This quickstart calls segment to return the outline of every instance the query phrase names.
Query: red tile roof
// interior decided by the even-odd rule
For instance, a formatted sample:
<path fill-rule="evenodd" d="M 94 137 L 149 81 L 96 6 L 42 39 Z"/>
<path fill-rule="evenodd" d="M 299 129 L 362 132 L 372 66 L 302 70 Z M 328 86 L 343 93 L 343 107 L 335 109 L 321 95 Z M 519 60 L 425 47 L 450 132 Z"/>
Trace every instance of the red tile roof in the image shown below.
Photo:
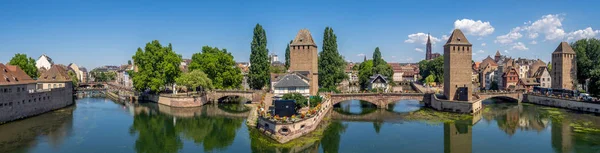
<path fill-rule="evenodd" d="M 9 65 L 5 65 L 1 63 L 0 64 L 0 85 L 22 84 L 32 83 L 36 81 L 27 75 L 24 71 L 17 66 Z"/>

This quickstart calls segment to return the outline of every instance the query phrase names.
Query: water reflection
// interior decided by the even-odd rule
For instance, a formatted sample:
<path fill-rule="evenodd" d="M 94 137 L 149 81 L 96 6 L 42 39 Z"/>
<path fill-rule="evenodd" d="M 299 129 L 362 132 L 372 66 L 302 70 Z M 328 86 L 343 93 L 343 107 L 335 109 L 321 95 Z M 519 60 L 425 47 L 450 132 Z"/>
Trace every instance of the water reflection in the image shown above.
<path fill-rule="evenodd" d="M 141 109 L 134 117 L 133 123 L 130 129 L 130 133 L 138 135 L 135 145 L 135 150 L 139 153 L 161 152 L 168 153 L 178 152 L 183 146 L 182 139 L 192 140 L 196 144 L 202 146 L 204 151 L 209 152 L 222 150 L 226 150 L 233 142 L 238 130 L 244 122 L 244 118 L 240 118 L 221 116 L 210 116 L 218 114 L 210 111 L 218 108 L 212 106 L 193 108 L 176 108 L 153 104 L 146 104 L 148 109 Z M 158 106 L 156 110 L 154 106 Z"/>
<path fill-rule="evenodd" d="M 402 100 L 397 102 L 391 103 L 388 106 L 388 110 L 395 112 L 403 113 L 408 112 L 412 112 L 418 110 L 424 106 L 422 103 L 416 100 Z"/>
<path fill-rule="evenodd" d="M 351 100 L 347 101 L 344 101 L 334 105 L 334 110 L 340 113 L 351 115 L 361 115 L 368 114 L 374 112 L 378 110 L 377 106 L 372 103 L 366 101 L 358 100 Z"/>
<path fill-rule="evenodd" d="M 60 150 L 66 137 L 71 133 L 73 126 L 73 112 L 76 108 L 73 106 L 70 107 L 26 119 L 16 121 L 0 125 L 0 151 L 5 152 L 30 152 L 33 150 L 32 146 L 37 146 L 40 141 L 49 143 L 50 147 L 55 150 Z"/>

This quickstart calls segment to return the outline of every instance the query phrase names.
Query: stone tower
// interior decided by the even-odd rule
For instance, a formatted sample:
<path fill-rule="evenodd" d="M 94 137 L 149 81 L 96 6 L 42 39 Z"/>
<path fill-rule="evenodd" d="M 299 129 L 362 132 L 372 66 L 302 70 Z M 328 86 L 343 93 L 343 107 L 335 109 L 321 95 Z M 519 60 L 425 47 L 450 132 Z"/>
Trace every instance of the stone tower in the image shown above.
<path fill-rule="evenodd" d="M 551 84 L 552 88 L 557 89 L 567 89 L 571 90 L 575 89 L 574 84 L 576 80 L 576 55 L 574 51 L 567 42 L 561 42 L 552 54 L 552 65 L 551 80 L 552 78 Z"/>
<path fill-rule="evenodd" d="M 500 61 L 501 57 L 502 57 L 498 49 L 495 55 L 494 60 L 496 62 Z"/>
<path fill-rule="evenodd" d="M 428 36 L 426 46 L 426 58 L 424 59 L 428 60 L 431 60 L 432 58 L 432 45 L 430 40 L 430 36 L 428 33 Z"/>
<path fill-rule="evenodd" d="M 294 72 L 298 72 L 304 75 L 309 78 L 310 82 L 309 83 L 310 87 L 309 91 L 311 95 L 316 95 L 318 88 L 318 65 L 317 46 L 314 41 L 312 37 L 310 32 L 306 29 L 301 29 L 298 33 L 295 38 L 290 45 L 290 64 L 289 71 Z"/>
<path fill-rule="evenodd" d="M 472 99 L 471 92 L 472 85 L 471 80 L 472 45 L 465 37 L 461 30 L 455 29 L 452 33 L 447 42 L 444 46 L 444 93 L 445 97 L 449 100 L 469 101 Z"/>

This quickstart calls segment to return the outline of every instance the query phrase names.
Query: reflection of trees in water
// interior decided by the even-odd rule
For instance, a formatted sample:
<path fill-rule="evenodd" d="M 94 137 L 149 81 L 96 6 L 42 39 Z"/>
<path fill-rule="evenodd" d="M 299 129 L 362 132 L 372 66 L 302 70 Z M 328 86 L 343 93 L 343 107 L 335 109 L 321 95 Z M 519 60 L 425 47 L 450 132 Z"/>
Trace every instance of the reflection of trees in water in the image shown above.
<path fill-rule="evenodd" d="M 203 145 L 205 151 L 223 150 L 232 144 L 237 131 L 243 123 L 243 119 L 236 119 L 216 117 L 198 116 L 187 118 L 178 118 L 170 117 L 164 114 L 148 113 L 140 113 L 135 115 L 133 124 L 131 128 L 131 133 L 138 132 L 138 138 L 135 145 L 136 151 L 141 153 L 160 152 L 168 153 L 177 152 L 182 148 L 183 144 L 181 139 L 182 135 L 184 138 L 193 140 L 196 144 Z"/>
<path fill-rule="evenodd" d="M 29 149 L 37 143 L 38 137 L 43 136 L 47 137 L 49 145 L 55 148 L 59 148 L 67 136 L 72 132 L 73 124 L 73 113 L 76 107 L 68 107 L 62 109 L 25 119 L 3 124 L 0 127 L 0 152 L 30 152 Z"/>
<path fill-rule="evenodd" d="M 551 125 L 551 145 L 555 152 L 595 152 L 600 150 L 600 132 L 594 132 L 594 130 L 600 129 L 600 117 L 590 114 L 569 111 L 567 110 L 529 104 L 488 104 L 483 113 L 485 120 L 496 120 L 499 128 L 509 135 L 513 135 L 517 129 L 527 131 L 534 131 L 541 132 Z M 592 129 L 587 131 L 585 129 Z"/>
<path fill-rule="evenodd" d="M 375 130 L 375 131 L 378 135 L 383 125 L 383 122 L 379 121 L 375 121 L 374 123 L 373 121 L 373 126 Z"/>
<path fill-rule="evenodd" d="M 329 153 L 335 153 L 339 152 L 340 143 L 341 139 L 341 135 L 344 133 L 348 126 L 347 124 L 344 124 L 340 121 L 331 121 L 330 125 L 327 128 L 324 132 L 321 142 L 321 143 L 323 147 L 323 151 Z"/>

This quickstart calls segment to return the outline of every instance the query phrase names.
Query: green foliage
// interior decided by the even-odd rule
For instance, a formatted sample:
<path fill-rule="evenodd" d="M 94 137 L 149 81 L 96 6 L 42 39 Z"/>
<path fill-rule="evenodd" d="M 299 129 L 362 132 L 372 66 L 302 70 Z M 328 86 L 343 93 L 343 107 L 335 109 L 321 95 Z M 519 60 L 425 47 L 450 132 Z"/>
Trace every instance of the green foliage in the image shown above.
<path fill-rule="evenodd" d="M 435 79 L 435 75 L 430 75 L 425 78 L 425 82 L 426 84 L 430 84 L 434 83 L 436 78 Z"/>
<path fill-rule="evenodd" d="M 344 72 L 346 63 L 342 56 L 339 54 L 337 46 L 337 37 L 334 33 L 332 28 L 326 26 L 324 33 L 322 51 L 320 52 L 318 65 L 319 77 L 318 82 L 319 80 L 319 86 L 323 88 L 329 88 L 331 89 L 336 87 L 338 83 L 342 82 L 347 76 Z"/>
<path fill-rule="evenodd" d="M 179 77 L 175 79 L 177 84 L 185 87 L 190 88 L 195 92 L 198 88 L 202 88 L 202 90 L 210 90 L 214 88 L 211 79 L 209 79 L 207 74 L 206 74 L 200 70 L 193 70 L 190 72 L 184 73 Z"/>
<path fill-rule="evenodd" d="M 164 46 L 161 45 L 158 40 L 154 40 L 153 42 L 147 43 L 144 49 L 138 48 L 135 54 L 132 58 L 137 66 L 138 70 L 133 77 L 133 82 L 134 88 L 138 91 L 143 91 L 148 90 L 154 93 L 158 92 L 163 87 L 170 84 L 174 83 L 176 78 L 182 73 L 179 67 L 182 60 L 180 55 L 176 54 L 172 49 L 172 45 Z"/>
<path fill-rule="evenodd" d="M 225 49 L 220 50 L 220 49 L 207 46 L 202 47 L 202 52 L 193 54 L 189 68 L 190 71 L 199 70 L 207 74 L 208 78 L 212 80 L 214 87 L 218 89 L 232 89 L 239 88 L 243 79 L 240 69 L 235 66 L 235 61 L 233 56 Z"/>
<path fill-rule="evenodd" d="M 29 76 L 34 79 L 38 78 L 39 76 L 38 70 L 36 66 L 36 62 L 33 58 L 29 57 L 29 59 L 26 54 L 15 54 L 15 55 L 9 62 L 10 65 L 18 66 L 20 68 Z"/>
<path fill-rule="evenodd" d="M 311 96 L 309 99 L 311 107 L 315 107 L 319 104 L 322 103 L 323 99 L 322 97 L 318 96 Z"/>
<path fill-rule="evenodd" d="M 116 78 L 116 72 L 100 72 L 95 69 L 91 71 L 90 74 L 94 79 L 94 82 L 105 82 L 113 80 L 117 79 Z"/>
<path fill-rule="evenodd" d="M 378 47 L 377 46 L 373 54 L 373 71 L 372 75 L 377 74 L 379 74 L 385 76 L 389 78 L 392 78 L 393 74 L 393 70 L 391 66 L 382 58 L 381 53 Z"/>
<path fill-rule="evenodd" d="M 78 79 L 76 74 L 71 69 L 69 72 L 68 70 L 68 75 L 72 80 L 73 87 L 77 87 L 78 85 L 79 80 Z"/>
<path fill-rule="evenodd" d="M 285 56 L 285 66 L 286 70 L 289 69 L 290 65 L 290 45 L 293 41 L 292 39 L 289 44 L 286 45 Z"/>
<path fill-rule="evenodd" d="M 359 79 L 359 83 L 362 90 L 367 89 L 369 84 L 370 78 L 373 74 L 373 60 L 368 60 L 366 61 L 361 63 L 359 67 L 359 73 L 358 75 Z"/>
<path fill-rule="evenodd" d="M 548 72 L 551 72 L 552 68 L 552 63 L 550 62 L 548 62 L 547 66 Z"/>
<path fill-rule="evenodd" d="M 593 38 L 589 39 L 582 39 L 575 42 L 571 44 L 571 48 L 572 47 L 576 53 L 576 61 L 578 72 L 577 70 L 577 75 L 578 83 L 583 84 L 589 79 L 589 91 L 592 95 L 596 95 L 596 96 L 600 95 L 600 40 Z"/>
<path fill-rule="evenodd" d="M 425 79 L 431 75 L 434 76 L 435 80 L 434 82 L 443 83 L 444 76 L 444 60 L 443 55 L 432 60 L 423 60 L 418 63 L 419 64 L 420 72 L 419 72 L 422 77 L 422 79 Z M 426 80 L 421 80 L 426 82 L 428 81 Z"/>
<path fill-rule="evenodd" d="M 282 98 L 284 100 L 295 100 L 296 106 L 298 109 L 304 107 L 306 107 L 308 104 L 308 99 L 301 94 L 299 93 L 286 93 L 288 94 L 284 94 Z"/>
<path fill-rule="evenodd" d="M 270 66 L 268 57 L 267 42 L 266 32 L 265 31 L 260 24 L 257 24 L 254 29 L 253 39 L 251 43 L 251 48 L 250 61 L 251 65 L 249 69 L 248 80 L 250 88 L 255 89 L 261 89 L 267 85 L 268 85 L 270 78 L 269 70 Z"/>
<path fill-rule="evenodd" d="M 332 87 L 328 88 L 319 88 L 318 92 L 328 92 L 341 93 L 341 91 L 336 88 L 338 87 Z"/>
<path fill-rule="evenodd" d="M 286 68 L 285 66 L 275 65 L 270 65 L 270 73 L 286 73 Z"/>
<path fill-rule="evenodd" d="M 378 47 L 374 50 L 373 56 L 374 58 L 361 63 L 358 68 L 359 73 L 358 75 L 359 79 L 359 83 L 361 87 L 361 89 L 366 90 L 368 87 L 370 79 L 370 77 L 374 75 L 375 74 L 380 74 L 389 78 L 392 78 L 393 74 L 393 70 L 391 66 L 383 59 L 381 57 L 381 52 L 380 52 Z M 375 64 L 377 60 L 378 65 L 375 65 Z"/>

